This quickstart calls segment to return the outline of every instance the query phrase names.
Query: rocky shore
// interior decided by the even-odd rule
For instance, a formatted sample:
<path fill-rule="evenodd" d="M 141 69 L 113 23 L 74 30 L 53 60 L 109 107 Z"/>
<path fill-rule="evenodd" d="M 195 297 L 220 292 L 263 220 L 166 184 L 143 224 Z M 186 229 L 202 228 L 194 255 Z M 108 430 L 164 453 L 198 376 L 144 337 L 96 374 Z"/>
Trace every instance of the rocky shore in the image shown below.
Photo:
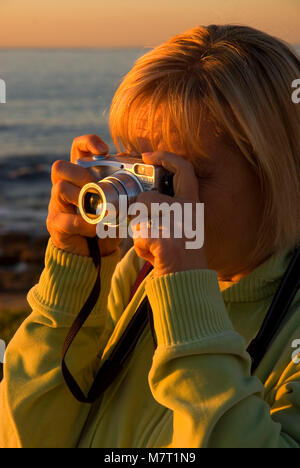
<path fill-rule="evenodd" d="M 15 310 L 27 307 L 26 298 L 27 293 L 32 286 L 37 282 L 44 266 L 44 256 L 49 237 L 48 235 L 44 234 L 32 236 L 27 233 L 15 233 L 11 233 L 3 234 L 0 238 L 0 310 L 14 309 Z"/>

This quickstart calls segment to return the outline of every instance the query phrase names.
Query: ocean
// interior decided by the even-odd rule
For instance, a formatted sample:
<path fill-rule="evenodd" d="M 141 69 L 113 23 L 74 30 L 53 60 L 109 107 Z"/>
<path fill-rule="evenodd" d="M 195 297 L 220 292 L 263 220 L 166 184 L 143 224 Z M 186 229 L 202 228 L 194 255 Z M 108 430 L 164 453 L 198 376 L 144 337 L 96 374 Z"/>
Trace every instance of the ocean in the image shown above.
<path fill-rule="evenodd" d="M 114 152 L 108 129 L 108 113 L 112 97 L 122 78 L 130 69 L 137 58 L 145 53 L 146 49 L 43 50 L 10 50 L 0 49 L 0 79 L 5 80 L 7 88 L 7 104 L 0 104 L 0 234 L 11 232 L 41 233 L 46 231 L 45 223 L 51 188 L 50 177 L 51 163 L 57 159 L 68 159 L 72 141 L 76 136 L 93 133 L 100 135 Z"/>

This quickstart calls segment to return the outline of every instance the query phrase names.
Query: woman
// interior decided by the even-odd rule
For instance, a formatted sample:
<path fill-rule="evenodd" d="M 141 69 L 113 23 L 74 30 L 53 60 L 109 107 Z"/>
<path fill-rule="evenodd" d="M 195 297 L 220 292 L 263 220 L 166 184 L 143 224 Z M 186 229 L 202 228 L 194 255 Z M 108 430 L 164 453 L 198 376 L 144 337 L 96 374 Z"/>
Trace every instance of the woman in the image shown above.
<path fill-rule="evenodd" d="M 117 91 L 112 104 L 110 119 L 111 132 L 118 149 L 142 153 L 145 163 L 163 166 L 174 173 L 175 199 L 151 191 L 139 198 L 148 205 L 156 201 L 201 202 L 205 204 L 205 246 L 197 251 L 184 249 L 185 239 L 135 238 L 135 245 L 119 263 L 118 239 L 99 240 L 102 261 L 100 298 L 69 351 L 67 365 L 85 394 L 89 391 L 97 371 L 113 350 L 144 297 L 148 297 L 152 310 L 152 331 L 149 323 L 122 371 L 94 405 L 81 403 L 74 398 L 64 380 L 61 371 L 61 350 L 68 330 L 89 296 L 97 276 L 86 238 L 95 236 L 95 228 L 85 223 L 75 211 L 80 188 L 92 178 L 87 170 L 62 160 L 54 164 L 52 174 L 53 188 L 47 225 L 51 236 L 46 254 L 45 269 L 39 282 L 27 296 L 33 312 L 19 329 L 7 350 L 5 376 L 1 386 L 0 445 L 7 447 L 300 447 L 300 367 L 292 359 L 292 341 L 300 337 L 300 295 L 295 296 L 288 317 L 253 376 L 247 347 L 258 331 L 300 239 L 299 219 L 300 141 L 297 137 L 300 121 L 300 107 L 293 104 L 291 84 L 300 74 L 300 62 L 288 47 L 276 39 L 251 28 L 235 26 L 211 26 L 196 28 L 173 38 L 138 60 Z M 72 150 L 71 161 L 94 154 L 107 154 L 108 146 L 96 135 L 76 138 Z M 131 292 L 145 259 L 155 266 L 131 298 Z M 154 352 L 152 332 L 157 344 Z"/>

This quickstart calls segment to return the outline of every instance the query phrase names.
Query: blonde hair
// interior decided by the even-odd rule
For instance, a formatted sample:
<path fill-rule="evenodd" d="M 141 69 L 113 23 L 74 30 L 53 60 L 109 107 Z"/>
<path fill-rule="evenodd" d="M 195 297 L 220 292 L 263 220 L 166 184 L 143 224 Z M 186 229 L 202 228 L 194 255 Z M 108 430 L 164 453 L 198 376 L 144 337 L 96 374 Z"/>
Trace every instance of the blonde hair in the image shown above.
<path fill-rule="evenodd" d="M 264 221 L 257 239 L 257 256 L 266 249 L 274 251 L 296 244 L 300 241 L 300 141 L 299 133 L 300 123 L 300 106 L 292 102 L 292 82 L 300 76 L 300 61 L 294 52 L 283 42 L 269 35 L 249 27 L 229 25 L 219 26 L 212 25 L 207 27 L 198 27 L 176 36 L 142 56 L 123 80 L 113 99 L 110 114 L 110 128 L 113 140 L 118 149 L 140 152 L 137 128 L 140 118 L 145 118 L 143 104 L 148 104 L 148 129 L 153 151 L 157 150 L 157 140 L 154 133 L 154 122 L 161 108 L 161 125 L 164 142 L 170 151 L 174 151 L 170 134 L 171 126 L 175 125 L 182 145 L 188 154 L 192 152 L 205 155 L 201 147 L 200 129 L 204 111 L 208 112 L 215 125 L 216 131 L 226 142 L 234 145 L 248 161 L 258 176 L 264 198 Z"/>

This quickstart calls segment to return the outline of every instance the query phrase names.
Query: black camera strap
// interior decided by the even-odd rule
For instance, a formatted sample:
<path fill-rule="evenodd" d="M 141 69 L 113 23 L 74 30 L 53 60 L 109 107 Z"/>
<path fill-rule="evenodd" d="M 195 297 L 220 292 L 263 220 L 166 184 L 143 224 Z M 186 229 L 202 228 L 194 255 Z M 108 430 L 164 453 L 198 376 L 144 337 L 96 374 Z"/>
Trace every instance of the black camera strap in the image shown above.
<path fill-rule="evenodd" d="M 83 403 L 90 403 L 94 402 L 90 398 L 85 396 L 78 384 L 70 372 L 66 365 L 65 358 L 68 351 L 73 341 L 92 311 L 96 304 L 101 291 L 101 280 L 100 276 L 101 266 L 101 257 L 98 245 L 97 238 L 87 238 L 90 254 L 93 259 L 94 264 L 97 269 L 97 277 L 93 288 L 87 300 L 72 325 L 64 342 L 62 353 L 62 371 L 65 381 L 74 397 L 79 401 Z"/>
<path fill-rule="evenodd" d="M 296 294 L 300 287 L 300 246 L 295 251 L 291 261 L 281 281 L 278 289 L 274 297 L 270 307 L 261 327 L 257 335 L 250 344 L 247 350 L 252 359 L 252 363 L 251 372 L 254 373 L 268 349 L 272 341 L 287 315 L 292 302 Z"/>
<path fill-rule="evenodd" d="M 73 395 L 80 403 L 94 403 L 99 397 L 111 384 L 120 373 L 127 359 L 134 349 L 148 321 L 150 324 L 154 341 L 155 339 L 152 312 L 148 299 L 146 297 L 141 303 L 122 336 L 110 356 L 103 364 L 99 370 L 97 375 L 87 396 L 83 392 L 67 367 L 65 360 L 68 351 L 73 341 L 92 311 L 96 304 L 100 295 L 101 289 L 101 279 L 100 275 L 101 269 L 101 258 L 98 246 L 98 237 L 93 238 L 87 238 L 90 254 L 97 269 L 97 277 L 93 288 L 87 300 L 72 325 L 64 342 L 62 353 L 62 371 L 66 384 Z"/>
<path fill-rule="evenodd" d="M 100 273 L 101 269 L 101 258 L 96 237 L 88 240 L 89 249 L 97 270 L 97 277 L 93 288 L 87 300 L 70 329 L 63 346 L 62 371 L 66 384 L 75 398 L 82 403 L 94 403 L 100 396 L 113 382 L 122 370 L 128 358 L 133 351 L 147 324 L 149 322 L 155 349 L 157 345 L 154 328 L 152 311 L 147 296 L 142 302 L 135 313 L 126 329 L 107 360 L 103 364 L 99 370 L 87 396 L 83 392 L 66 366 L 65 357 L 73 341 L 94 308 L 100 295 L 101 287 Z M 251 342 L 247 350 L 252 359 L 252 373 L 256 370 L 275 335 L 287 314 L 289 308 L 300 286 L 300 248 L 298 248 L 282 280 L 259 332 L 255 339 Z"/>

